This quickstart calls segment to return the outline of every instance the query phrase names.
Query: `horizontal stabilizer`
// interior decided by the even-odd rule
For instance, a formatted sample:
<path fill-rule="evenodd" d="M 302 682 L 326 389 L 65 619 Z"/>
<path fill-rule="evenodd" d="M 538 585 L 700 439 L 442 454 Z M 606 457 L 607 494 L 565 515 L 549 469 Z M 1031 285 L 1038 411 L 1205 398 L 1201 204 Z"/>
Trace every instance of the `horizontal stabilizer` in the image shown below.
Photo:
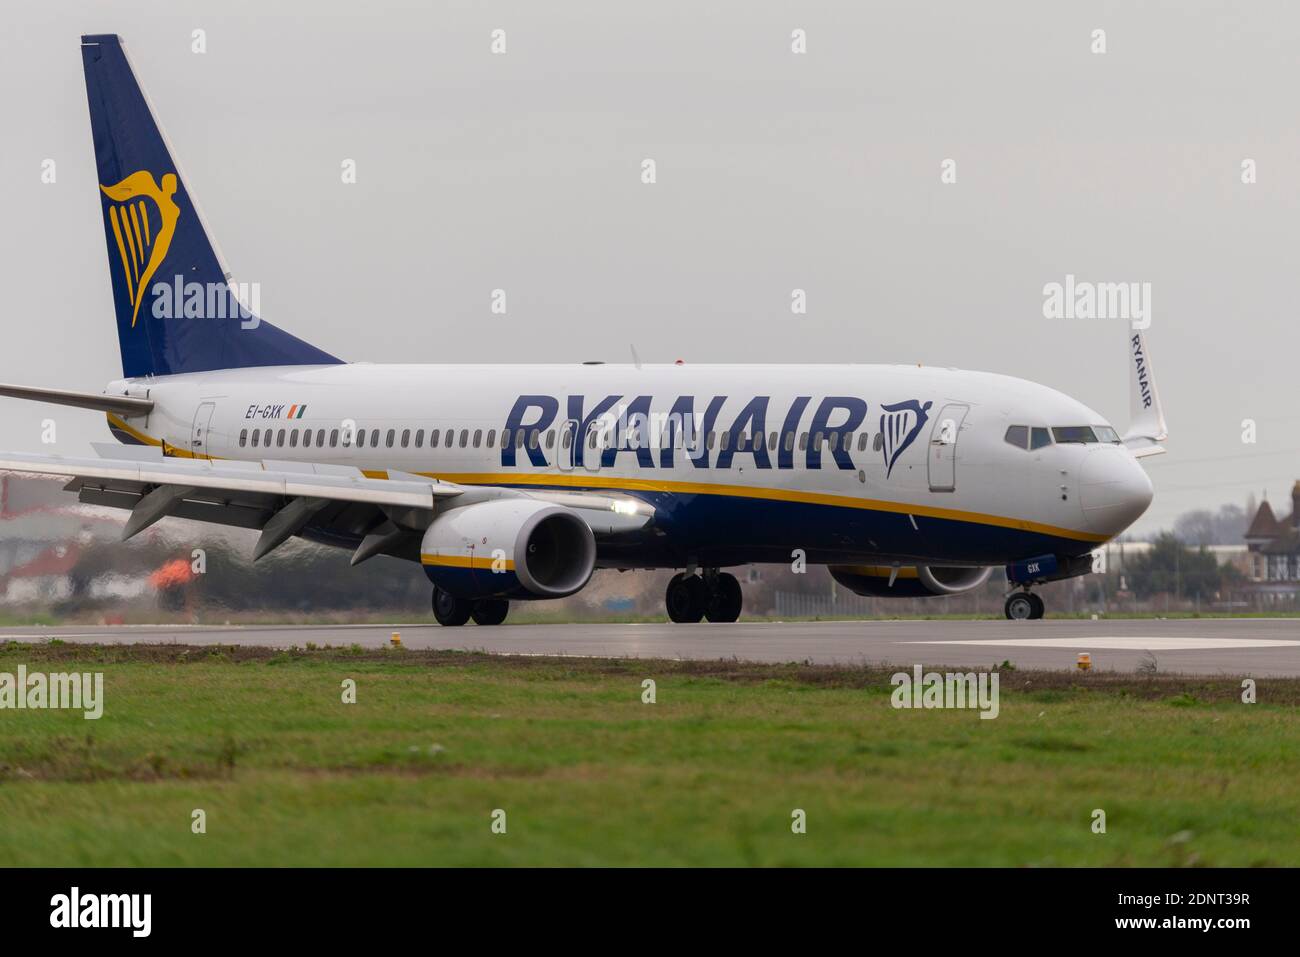
<path fill-rule="evenodd" d="M 117 413 L 128 417 L 146 415 L 154 408 L 153 400 L 136 397 L 23 386 L 10 384 L 0 384 L 0 396 L 24 399 L 80 408 Z"/>

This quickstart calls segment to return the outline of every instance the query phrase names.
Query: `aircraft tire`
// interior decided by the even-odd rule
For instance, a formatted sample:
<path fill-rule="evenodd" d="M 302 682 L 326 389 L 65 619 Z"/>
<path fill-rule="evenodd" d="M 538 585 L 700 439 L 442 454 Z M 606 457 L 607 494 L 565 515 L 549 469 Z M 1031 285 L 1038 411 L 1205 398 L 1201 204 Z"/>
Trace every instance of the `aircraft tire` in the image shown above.
<path fill-rule="evenodd" d="M 720 572 L 715 576 L 704 614 L 708 622 L 721 623 L 736 622 L 740 616 L 743 604 L 743 595 L 741 587 L 735 576 L 725 572 Z"/>
<path fill-rule="evenodd" d="M 680 572 L 670 580 L 665 597 L 665 604 L 669 619 L 675 623 L 697 623 L 703 618 L 708 600 L 708 590 L 702 578 L 696 575 L 686 575 Z"/>
<path fill-rule="evenodd" d="M 1040 617 L 1042 605 L 1040 598 L 1036 606 L 1034 600 L 1038 597 L 1026 592 L 1016 592 L 1006 598 L 1004 605 L 1004 614 L 1008 620 L 1026 620 L 1034 618 L 1034 609 L 1038 607 Z"/>
<path fill-rule="evenodd" d="M 435 618 L 440 625 L 447 626 L 457 626 L 464 625 L 470 618 L 473 608 L 473 603 L 469 600 L 458 598 L 440 588 L 435 585 L 432 600 L 432 608 Z"/>
<path fill-rule="evenodd" d="M 483 599 L 473 603 L 471 616 L 475 624 L 482 626 L 492 626 L 502 624 L 507 617 L 510 603 L 505 599 Z"/>
<path fill-rule="evenodd" d="M 1033 610 L 1029 617 L 1032 620 L 1042 619 L 1045 612 L 1045 605 L 1043 600 L 1039 595 L 1031 593 L 1029 597 L 1033 606 Z"/>

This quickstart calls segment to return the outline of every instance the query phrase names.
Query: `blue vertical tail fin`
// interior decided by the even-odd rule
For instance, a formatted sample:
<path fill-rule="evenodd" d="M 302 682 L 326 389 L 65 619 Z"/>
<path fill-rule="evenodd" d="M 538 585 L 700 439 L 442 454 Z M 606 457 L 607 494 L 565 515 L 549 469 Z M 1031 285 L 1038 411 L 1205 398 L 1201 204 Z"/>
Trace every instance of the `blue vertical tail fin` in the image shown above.
<path fill-rule="evenodd" d="M 126 377 L 175 374 L 244 367 L 338 363 L 339 359 L 257 318 L 258 287 L 233 285 L 148 101 L 135 76 L 119 36 L 91 34 L 80 39 L 83 60 L 123 372 Z"/>

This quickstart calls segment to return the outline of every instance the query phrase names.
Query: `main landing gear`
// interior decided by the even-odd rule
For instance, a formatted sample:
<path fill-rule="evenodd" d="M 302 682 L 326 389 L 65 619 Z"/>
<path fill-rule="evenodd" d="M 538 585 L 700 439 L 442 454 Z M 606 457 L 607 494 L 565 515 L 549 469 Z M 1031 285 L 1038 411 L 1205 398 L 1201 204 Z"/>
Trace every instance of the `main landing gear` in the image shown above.
<path fill-rule="evenodd" d="M 1039 619 L 1043 617 L 1045 609 L 1043 600 L 1037 595 L 1027 590 L 1014 592 L 1007 597 L 1004 604 L 1004 611 L 1006 618 L 1012 620 Z"/>
<path fill-rule="evenodd" d="M 683 573 L 675 575 L 670 581 L 666 592 L 665 603 L 669 619 L 676 623 L 694 623 L 706 618 L 710 622 L 735 622 L 739 618 L 743 603 L 743 596 L 739 582 L 733 575 L 713 569 L 706 569 L 702 575 Z"/>
<path fill-rule="evenodd" d="M 434 616 L 438 623 L 445 626 L 460 626 L 472 619 L 477 625 L 499 625 L 506 619 L 509 608 L 509 601 L 505 599 L 485 599 L 473 600 L 458 598 L 436 586 L 433 591 L 432 606 Z"/>

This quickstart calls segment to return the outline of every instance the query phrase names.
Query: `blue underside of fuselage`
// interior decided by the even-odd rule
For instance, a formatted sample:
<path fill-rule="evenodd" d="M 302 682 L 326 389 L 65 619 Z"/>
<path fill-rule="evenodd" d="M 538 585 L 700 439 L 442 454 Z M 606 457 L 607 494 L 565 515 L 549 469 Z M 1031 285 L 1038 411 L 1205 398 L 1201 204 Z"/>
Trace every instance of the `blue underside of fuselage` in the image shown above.
<path fill-rule="evenodd" d="M 1096 547 L 1093 543 L 1039 532 L 969 521 L 831 505 L 709 494 L 618 490 L 655 507 L 655 520 L 641 532 L 602 538 L 598 543 L 598 565 L 624 567 L 681 567 L 691 562 L 707 566 L 728 566 L 751 563 L 790 563 L 796 548 L 812 564 L 852 564 L 886 560 L 933 564 L 997 565 L 1048 554 L 1067 557 L 1085 554 Z M 323 529 L 308 529 L 304 536 L 334 545 L 354 544 L 351 538 Z M 523 491 L 537 491 L 539 486 L 517 486 Z"/>
<path fill-rule="evenodd" d="M 636 558 L 647 546 L 657 547 L 679 564 L 688 557 L 703 565 L 730 565 L 754 562 L 791 562 L 793 549 L 801 549 L 811 563 L 856 563 L 888 558 L 935 564 L 947 563 L 992 565 L 1045 554 L 1074 555 L 1086 553 L 1096 546 L 1074 539 L 990 524 L 833 505 L 690 493 L 627 492 L 655 507 L 657 516 L 646 542 L 628 542 L 626 558 Z M 601 562 L 625 550 L 621 542 L 600 544 Z"/>

